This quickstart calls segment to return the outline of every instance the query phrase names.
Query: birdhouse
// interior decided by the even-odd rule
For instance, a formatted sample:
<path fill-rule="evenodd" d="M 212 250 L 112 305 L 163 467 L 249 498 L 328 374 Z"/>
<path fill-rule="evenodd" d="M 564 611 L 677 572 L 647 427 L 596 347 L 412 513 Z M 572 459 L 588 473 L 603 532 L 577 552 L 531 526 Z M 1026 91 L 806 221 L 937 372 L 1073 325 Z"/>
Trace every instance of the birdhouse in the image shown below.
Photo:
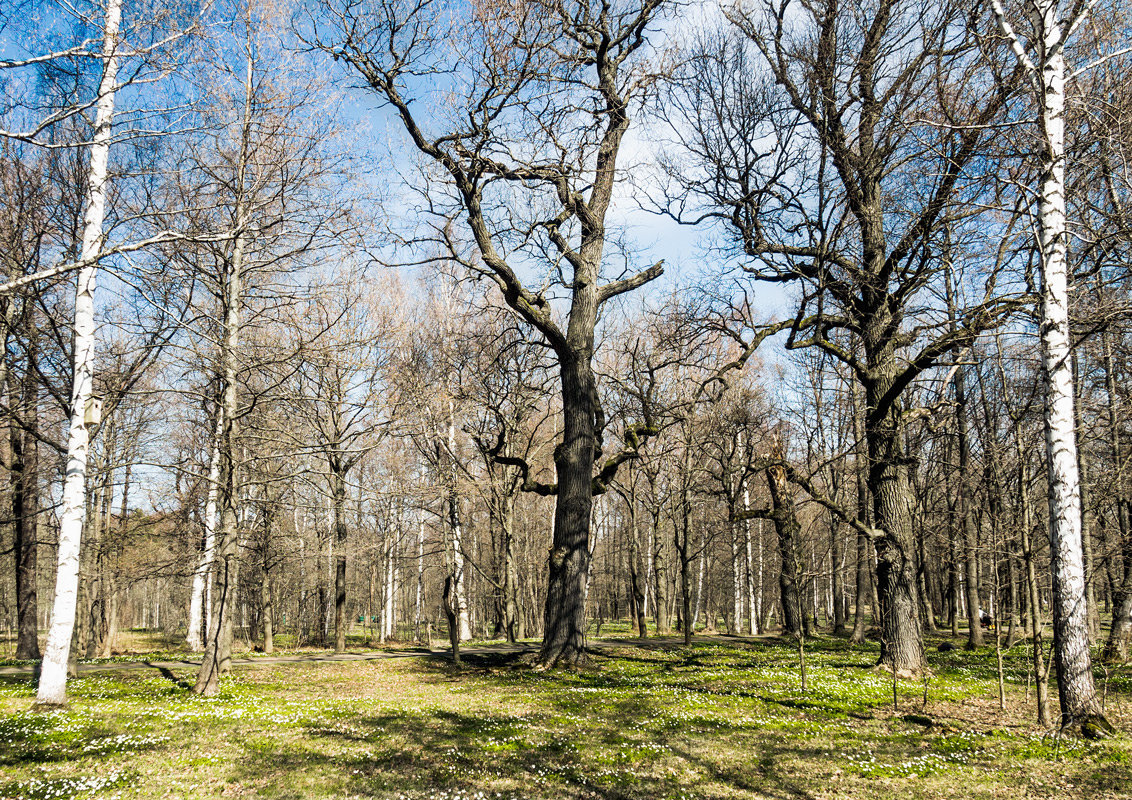
<path fill-rule="evenodd" d="M 96 427 L 100 424 L 102 415 L 103 399 L 100 395 L 92 394 L 86 401 L 84 409 L 84 424 L 88 429 Z"/>

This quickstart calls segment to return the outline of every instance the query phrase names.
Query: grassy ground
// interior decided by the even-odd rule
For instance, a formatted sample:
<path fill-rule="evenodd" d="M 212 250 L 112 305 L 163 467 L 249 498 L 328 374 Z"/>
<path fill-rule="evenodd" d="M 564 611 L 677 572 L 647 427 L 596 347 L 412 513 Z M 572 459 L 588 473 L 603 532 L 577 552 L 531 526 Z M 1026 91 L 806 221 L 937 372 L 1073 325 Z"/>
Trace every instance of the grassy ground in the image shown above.
<path fill-rule="evenodd" d="M 474 800 L 493 798 L 1091 798 L 1132 797 L 1132 743 L 1126 738 L 1097 743 L 1057 739 L 1034 728 L 1032 702 L 1026 696 L 1025 655 L 1019 647 L 1008 658 L 1007 710 L 999 711 L 994 651 L 929 653 L 934 671 L 925 690 L 920 682 L 898 684 L 895 711 L 891 676 L 871 669 L 876 646 L 853 648 L 840 639 L 819 638 L 808 646 L 808 690 L 801 691 L 794 646 L 774 639 L 747 642 L 722 639 L 689 647 L 642 647 L 607 643 L 590 670 L 539 674 L 505 654 L 476 657 L 462 671 L 439 659 L 269 665 L 235 670 L 218 699 L 200 699 L 186 688 L 190 673 L 116 672 L 85 677 L 71 683 L 72 704 L 66 711 L 34 713 L 32 684 L 25 678 L 0 680 L 0 798 L 363 797 Z M 1132 731 L 1132 674 L 1108 677 L 1107 711 L 1122 730 Z"/>

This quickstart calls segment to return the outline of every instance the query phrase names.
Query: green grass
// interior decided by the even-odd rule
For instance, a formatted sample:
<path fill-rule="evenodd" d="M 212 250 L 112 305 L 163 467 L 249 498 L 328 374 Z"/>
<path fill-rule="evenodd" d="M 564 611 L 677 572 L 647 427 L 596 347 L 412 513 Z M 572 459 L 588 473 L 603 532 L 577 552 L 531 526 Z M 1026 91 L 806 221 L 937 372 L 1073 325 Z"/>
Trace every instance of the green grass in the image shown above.
<path fill-rule="evenodd" d="M 1007 656 L 1008 708 L 998 709 L 994 651 L 930 653 L 933 669 L 925 708 L 921 682 L 899 682 L 897 709 L 892 708 L 892 675 L 874 670 L 875 644 L 854 648 L 838 638 L 817 638 L 807 645 L 808 690 L 801 690 L 793 644 L 772 639 L 750 642 L 722 639 L 685 648 L 607 644 L 587 670 L 538 674 L 507 654 L 472 657 L 461 671 L 439 658 L 238 667 L 216 699 L 197 698 L 188 689 L 191 673 L 105 672 L 72 681 L 69 709 L 45 714 L 32 711 L 33 687 L 28 679 L 0 679 L 0 797 L 68 798 L 345 797 L 479 799 L 494 798 L 967 798 L 1083 797 L 1092 800 L 1132 796 L 1132 744 L 1124 738 L 1099 743 L 1060 739 L 1034 728 L 1025 683 L 1025 654 L 1020 647 Z M 1106 703 L 1115 723 L 1129 731 L 1132 706 L 1127 684 L 1110 679 Z"/>

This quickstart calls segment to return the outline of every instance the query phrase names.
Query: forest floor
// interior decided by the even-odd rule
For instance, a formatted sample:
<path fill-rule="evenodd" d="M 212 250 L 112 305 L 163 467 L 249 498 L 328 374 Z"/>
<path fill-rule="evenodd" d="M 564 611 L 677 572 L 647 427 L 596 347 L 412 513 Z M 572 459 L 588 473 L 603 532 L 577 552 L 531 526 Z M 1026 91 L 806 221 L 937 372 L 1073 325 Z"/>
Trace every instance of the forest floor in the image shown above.
<path fill-rule="evenodd" d="M 0 676 L 0 798 L 436 798 L 440 800 L 692 798 L 1132 798 L 1132 670 L 1098 676 L 1105 689 L 1106 711 L 1124 735 L 1101 743 L 1063 739 L 1036 728 L 1026 677 L 1026 648 L 1019 644 L 1006 656 L 1006 710 L 1000 710 L 995 650 L 939 652 L 930 640 L 931 676 L 924 683 L 898 681 L 894 709 L 892 675 L 874 669 L 876 643 L 853 647 L 840 638 L 818 637 L 807 644 L 807 689 L 802 691 L 795 645 L 772 637 L 749 640 L 703 637 L 688 648 L 667 641 L 640 647 L 626 639 L 599 641 L 590 669 L 535 673 L 518 653 L 479 648 L 461 669 L 439 657 L 331 660 L 309 653 L 299 660 L 236 667 L 216 699 L 191 694 L 192 665 L 157 670 L 109 669 L 70 682 L 71 703 L 65 711 L 35 712 L 33 682 L 25 675 Z"/>

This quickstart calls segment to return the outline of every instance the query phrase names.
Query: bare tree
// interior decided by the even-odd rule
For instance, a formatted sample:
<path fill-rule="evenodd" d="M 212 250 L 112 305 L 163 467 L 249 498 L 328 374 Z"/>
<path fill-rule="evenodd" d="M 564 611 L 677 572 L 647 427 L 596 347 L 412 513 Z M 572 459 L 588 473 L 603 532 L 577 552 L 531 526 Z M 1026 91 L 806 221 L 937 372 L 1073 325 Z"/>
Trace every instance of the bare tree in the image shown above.
<path fill-rule="evenodd" d="M 434 192 L 430 204 L 444 219 L 436 231 L 466 268 L 495 282 L 509 306 L 541 334 L 558 358 L 563 410 L 563 439 L 555 454 L 557 483 L 544 488 L 557 496 L 541 663 L 546 666 L 584 661 L 585 597 L 590 561 L 590 520 L 594 492 L 609 478 L 594 474 L 606 419 L 599 405 L 592 364 L 599 310 L 612 298 L 640 287 L 662 273 L 659 263 L 615 280 L 607 280 L 608 217 L 618 182 L 622 142 L 649 81 L 647 33 L 661 11 L 662 0 L 600 4 L 482 4 L 454 16 L 452 7 L 429 0 L 386 0 L 369 6 L 329 0 L 307 35 L 328 53 L 346 62 L 395 113 L 416 149 L 441 173 L 445 188 Z M 422 77 L 445 94 L 448 112 L 422 114 Z M 547 278 L 534 290 L 519 277 L 533 258 Z M 475 255 L 466 255 L 448 220 L 461 216 Z M 511 215 L 519 205 L 507 199 L 523 193 L 534 213 L 525 221 Z M 559 288 L 565 320 L 556 312 L 551 287 Z M 448 37 L 456 37 L 461 46 L 449 48 Z"/>
<path fill-rule="evenodd" d="M 1066 83 L 1069 77 L 1065 49 L 1074 32 L 1085 20 L 1093 3 L 1038 0 L 1022 17 L 1027 28 L 1020 36 L 1016 14 L 1000 0 L 990 0 L 998 27 L 1017 59 L 1036 102 L 1040 145 L 1036 155 L 1040 177 L 1036 217 L 1037 247 L 1041 272 L 1041 305 L 1040 328 L 1046 396 L 1045 417 L 1053 603 L 1054 638 L 1062 728 L 1077 728 L 1088 736 L 1104 736 L 1113 730 L 1103 714 L 1096 692 L 1089 646 L 1078 454 L 1075 425 L 1074 383 L 1070 336 L 1068 242 L 1066 211 Z"/>
<path fill-rule="evenodd" d="M 667 113 L 680 147 L 669 166 L 663 209 L 680 220 L 712 222 L 723 227 L 735 251 L 748 259 L 743 269 L 753 280 L 795 286 L 798 301 L 786 347 L 816 347 L 845 364 L 866 395 L 864 425 L 881 605 L 882 663 L 900 673 L 918 673 L 924 665 L 908 455 L 905 451 L 906 389 L 922 374 L 981 331 L 998 326 L 1022 301 L 997 294 L 993 260 L 989 265 L 984 295 L 961 310 L 958 330 L 948 331 L 925 298 L 942 269 L 936 250 L 938 233 L 954 220 L 971 218 L 957 202 L 985 191 L 984 177 L 970 167 L 988 143 L 988 130 L 1004 115 L 1014 78 L 1008 69 L 993 93 L 984 91 L 975 39 L 966 31 L 961 4 L 884 1 L 857 9 L 833 2 L 801 3 L 790 0 L 764 0 L 730 9 L 731 29 L 702 43 L 677 81 Z"/>

